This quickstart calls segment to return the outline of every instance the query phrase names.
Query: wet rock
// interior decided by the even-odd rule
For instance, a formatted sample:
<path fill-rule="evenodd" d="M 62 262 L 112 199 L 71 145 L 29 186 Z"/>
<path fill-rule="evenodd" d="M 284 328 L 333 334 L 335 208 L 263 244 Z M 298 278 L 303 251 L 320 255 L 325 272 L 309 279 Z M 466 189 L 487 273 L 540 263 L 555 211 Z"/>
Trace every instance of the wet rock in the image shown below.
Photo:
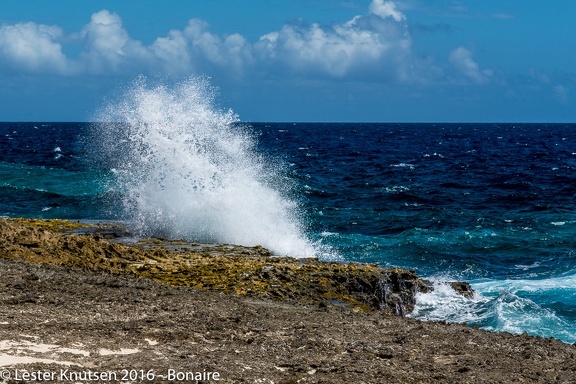
<path fill-rule="evenodd" d="M 450 282 L 449 285 L 459 294 L 467 298 L 473 298 L 474 294 L 474 291 L 471 286 L 468 282 Z"/>

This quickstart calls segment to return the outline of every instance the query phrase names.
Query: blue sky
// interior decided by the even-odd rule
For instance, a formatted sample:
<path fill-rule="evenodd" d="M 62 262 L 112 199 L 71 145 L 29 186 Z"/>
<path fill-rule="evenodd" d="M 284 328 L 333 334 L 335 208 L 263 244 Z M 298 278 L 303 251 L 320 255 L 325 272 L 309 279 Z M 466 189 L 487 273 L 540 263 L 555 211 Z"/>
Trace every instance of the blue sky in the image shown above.
<path fill-rule="evenodd" d="M 208 0 L 170 0 L 164 1 L 108 0 L 1 0 L 0 8 L 0 121 L 87 121 L 101 105 L 112 100 L 140 74 L 170 84 L 194 76 L 209 76 L 211 83 L 219 89 L 218 107 L 234 110 L 243 121 L 470 122 L 576 122 L 576 25 L 573 21 L 576 5 L 573 0 L 472 0 L 468 1 L 420 0 L 387 1 L 383 0 L 262 0 L 240 1 Z"/>

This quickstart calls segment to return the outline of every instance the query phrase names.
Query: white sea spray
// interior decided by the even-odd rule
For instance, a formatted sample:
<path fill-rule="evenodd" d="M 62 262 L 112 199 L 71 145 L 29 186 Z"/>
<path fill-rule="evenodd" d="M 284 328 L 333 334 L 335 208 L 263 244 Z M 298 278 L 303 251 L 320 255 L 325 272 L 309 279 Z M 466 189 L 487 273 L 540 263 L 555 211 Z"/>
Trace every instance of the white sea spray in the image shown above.
<path fill-rule="evenodd" d="M 255 136 L 249 128 L 240 124 L 237 116 L 232 110 L 222 111 L 215 107 L 215 90 L 205 78 L 191 78 L 174 86 L 159 85 L 149 86 L 145 78 L 139 78 L 119 101 L 108 104 L 99 114 L 95 126 L 102 158 L 114 169 L 118 189 L 122 192 L 124 213 L 141 234 L 208 242 L 224 242 L 250 246 L 263 245 L 276 254 L 298 257 L 314 256 L 314 245 L 306 238 L 300 207 L 289 195 L 290 183 L 283 180 L 280 168 L 257 152 Z"/>

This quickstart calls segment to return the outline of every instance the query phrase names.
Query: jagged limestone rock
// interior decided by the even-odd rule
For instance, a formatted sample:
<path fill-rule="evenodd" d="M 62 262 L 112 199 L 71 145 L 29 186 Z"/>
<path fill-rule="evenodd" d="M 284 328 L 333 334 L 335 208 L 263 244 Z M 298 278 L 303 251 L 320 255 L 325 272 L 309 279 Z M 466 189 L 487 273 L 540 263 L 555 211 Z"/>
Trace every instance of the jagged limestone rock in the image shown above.
<path fill-rule="evenodd" d="M 116 274 L 132 274 L 174 286 L 184 286 L 276 300 L 296 300 L 304 302 L 342 305 L 365 311 L 380 310 L 386 313 L 403 316 L 410 313 L 414 309 L 416 293 L 431 291 L 431 285 L 417 276 L 415 272 L 397 268 L 385 269 L 372 264 L 325 262 L 314 259 L 297 259 L 289 257 L 275 257 L 262 246 L 250 247 L 222 244 L 204 244 L 158 239 L 143 239 L 129 243 L 121 241 L 127 232 L 126 228 L 106 224 L 90 225 L 60 221 L 55 222 L 23 219 L 0 219 L 0 257 L 25 260 L 29 262 L 106 271 Z M 454 283 L 455 289 L 466 295 L 472 289 L 465 283 Z"/>

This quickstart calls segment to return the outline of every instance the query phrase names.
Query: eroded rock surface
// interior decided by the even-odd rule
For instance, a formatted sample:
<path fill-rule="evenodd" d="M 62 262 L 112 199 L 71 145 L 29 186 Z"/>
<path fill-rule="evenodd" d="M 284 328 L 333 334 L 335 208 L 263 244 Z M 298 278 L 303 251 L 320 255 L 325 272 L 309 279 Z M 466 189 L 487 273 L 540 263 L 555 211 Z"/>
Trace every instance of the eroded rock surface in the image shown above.
<path fill-rule="evenodd" d="M 324 302 L 351 307 L 366 311 L 374 309 L 397 315 L 405 315 L 413 310 L 415 303 L 415 293 L 431 290 L 429 284 L 416 276 L 414 272 L 395 268 L 385 269 L 371 264 L 323 262 L 316 259 L 296 259 L 288 257 L 273 257 L 269 251 L 259 246 L 249 247 L 220 244 L 202 244 L 156 239 L 137 239 L 122 237 L 127 235 L 126 229 L 109 224 L 91 225 L 55 220 L 48 221 L 16 219 L 0 219 L 0 257 L 25 260 L 31 262 L 58 266 L 83 268 L 95 271 L 106 271 L 116 274 L 130 274 L 144 277 L 173 286 L 185 286 L 253 297 L 266 298 L 280 301 L 291 300 L 306 303 Z"/>
<path fill-rule="evenodd" d="M 111 383 L 196 383 L 191 380 L 168 380 L 167 373 L 171 370 L 178 372 L 218 372 L 222 383 L 265 383 L 269 384 L 320 383 L 340 384 L 363 383 L 576 383 L 576 347 L 553 340 L 483 331 L 462 325 L 419 322 L 413 319 L 386 315 L 379 311 L 361 312 L 349 307 L 270 300 L 185 287 L 173 287 L 133 275 L 116 275 L 107 271 L 73 267 L 59 267 L 0 258 L 0 372 L 8 372 L 14 378 L 15 371 L 59 373 L 61 369 L 70 372 L 115 372 L 120 379 L 125 371 L 155 375 L 154 379 L 114 380 L 100 381 Z M 0 382 L 15 384 L 25 381 L 5 380 Z M 72 380 L 56 380 L 47 382 L 68 383 Z"/>

